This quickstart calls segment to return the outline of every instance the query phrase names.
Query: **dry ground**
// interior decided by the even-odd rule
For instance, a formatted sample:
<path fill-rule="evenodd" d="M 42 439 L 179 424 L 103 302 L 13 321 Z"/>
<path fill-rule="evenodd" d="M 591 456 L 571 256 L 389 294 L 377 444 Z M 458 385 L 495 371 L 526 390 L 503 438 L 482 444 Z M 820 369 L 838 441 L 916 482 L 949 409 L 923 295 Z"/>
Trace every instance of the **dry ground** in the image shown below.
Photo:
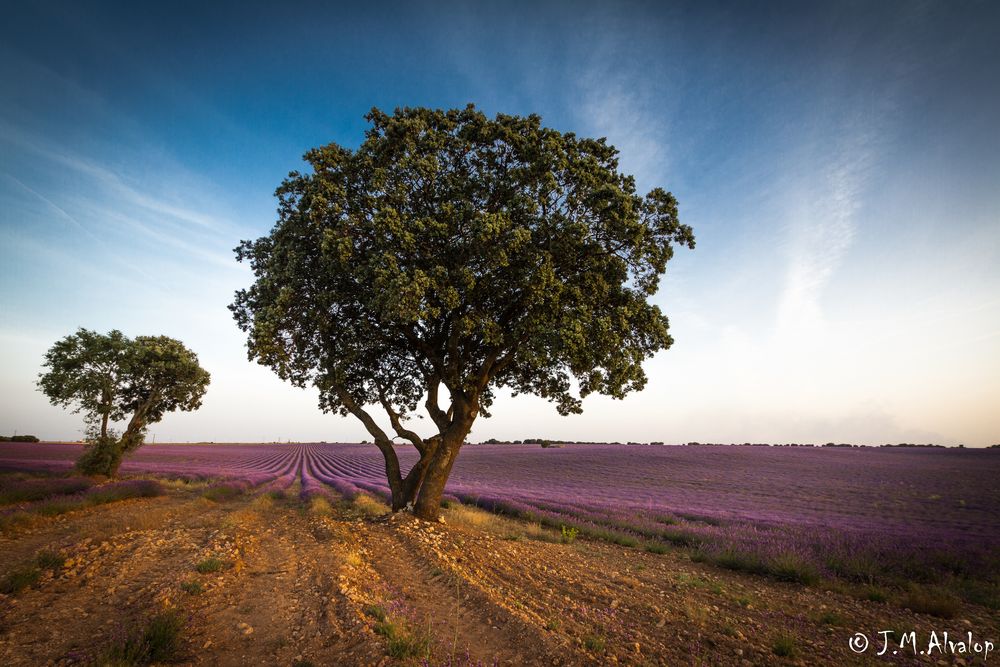
<path fill-rule="evenodd" d="M 0 666 L 91 664 L 152 616 L 172 608 L 185 621 L 171 663 L 201 665 L 674 665 L 982 664 L 950 655 L 914 656 L 906 651 L 878 657 L 850 652 L 847 640 L 858 630 L 873 636 L 880 630 L 973 632 L 977 638 L 1000 640 L 1000 623 L 995 612 L 967 605 L 955 619 L 944 620 L 821 588 L 779 583 L 693 562 L 683 549 L 660 554 L 596 542 L 562 543 L 554 532 L 461 507 L 445 510 L 446 524 L 430 524 L 405 515 L 389 516 L 379 504 L 364 496 L 354 503 L 315 501 L 307 506 L 297 500 L 247 496 L 216 503 L 201 496 L 198 489 L 177 484 L 163 497 L 123 501 L 61 515 L 0 535 L 0 576 L 33 561 L 41 551 L 56 551 L 67 559 L 20 593 L 0 596 Z M 223 567 L 215 572 L 198 572 L 195 567 L 213 558 Z"/>

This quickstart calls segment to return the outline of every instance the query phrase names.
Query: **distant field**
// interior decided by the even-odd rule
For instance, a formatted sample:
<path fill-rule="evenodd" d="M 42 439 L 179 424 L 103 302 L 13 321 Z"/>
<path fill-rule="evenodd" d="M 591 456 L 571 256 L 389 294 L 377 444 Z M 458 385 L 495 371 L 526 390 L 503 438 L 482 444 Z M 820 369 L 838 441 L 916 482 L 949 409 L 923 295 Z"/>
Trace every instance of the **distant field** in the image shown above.
<path fill-rule="evenodd" d="M 477 445 L 464 448 L 447 487 L 447 498 L 615 542 L 655 550 L 669 545 L 691 547 L 695 557 L 727 567 L 805 583 L 835 577 L 862 585 L 899 587 L 911 583 L 942 585 L 968 600 L 996 608 L 1000 543 L 1000 450 L 577 445 L 546 449 L 531 445 Z M 373 446 L 350 444 L 273 445 L 158 445 L 144 447 L 122 465 L 123 475 L 150 474 L 224 481 L 242 487 L 279 492 L 295 487 L 303 496 L 386 494 L 381 456 Z M 80 450 L 78 445 L 0 443 L 0 470 L 67 472 Z M 413 460 L 408 449 L 399 448 L 404 465 Z"/>

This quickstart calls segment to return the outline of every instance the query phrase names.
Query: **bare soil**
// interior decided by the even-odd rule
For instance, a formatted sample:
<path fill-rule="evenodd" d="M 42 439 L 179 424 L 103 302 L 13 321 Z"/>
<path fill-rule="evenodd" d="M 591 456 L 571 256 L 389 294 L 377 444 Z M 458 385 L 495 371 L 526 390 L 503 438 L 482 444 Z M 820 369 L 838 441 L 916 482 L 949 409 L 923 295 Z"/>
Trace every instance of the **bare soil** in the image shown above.
<path fill-rule="evenodd" d="M 878 630 L 914 631 L 924 639 L 933 630 L 982 639 L 1000 640 L 1000 620 L 994 611 L 966 604 L 957 618 L 945 620 L 823 588 L 781 583 L 693 562 L 685 549 L 659 554 L 597 542 L 559 543 L 558 536 L 461 508 L 444 511 L 445 523 L 427 523 L 406 515 L 380 515 L 373 502 L 304 505 L 298 501 L 246 496 L 216 504 L 192 490 L 175 488 L 163 497 L 122 501 L 66 514 L 0 536 L 0 575 L 30 563 L 41 550 L 57 551 L 67 558 L 63 566 L 45 572 L 36 584 L 14 595 L 0 595 L 0 666 L 92 664 L 105 648 L 164 608 L 177 610 L 185 620 L 174 664 L 209 665 L 726 665 L 981 664 L 983 660 L 943 653 L 927 658 L 893 646 L 881 657 Z M 874 640 L 866 655 L 850 651 L 847 640 L 862 631 Z M 195 566 L 212 557 L 225 563 L 217 572 L 198 573 Z"/>

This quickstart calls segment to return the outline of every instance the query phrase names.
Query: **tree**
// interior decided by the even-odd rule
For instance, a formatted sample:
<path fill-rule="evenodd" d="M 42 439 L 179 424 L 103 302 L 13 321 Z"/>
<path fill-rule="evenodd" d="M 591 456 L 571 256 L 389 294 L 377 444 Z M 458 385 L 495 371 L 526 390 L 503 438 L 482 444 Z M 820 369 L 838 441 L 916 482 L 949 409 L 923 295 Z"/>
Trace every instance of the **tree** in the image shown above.
<path fill-rule="evenodd" d="M 487 117 L 471 105 L 462 110 L 398 109 L 391 116 L 374 108 L 365 118 L 372 124 L 356 151 L 332 143 L 304 155 L 312 173 L 291 172 L 277 190 L 278 220 L 270 235 L 238 245 L 236 258 L 249 263 L 256 279 L 250 288 L 238 291 L 231 307 L 238 326 L 248 334 L 248 356 L 297 386 L 314 385 L 319 391 L 321 409 L 359 418 L 383 455 L 394 511 L 414 503 L 415 514 L 433 520 L 454 461 L 478 414 L 486 416 L 498 388 L 543 396 L 563 415 L 582 412 L 581 398 L 596 392 L 619 398 L 646 385 L 641 361 L 672 344 L 666 316 L 646 299 L 655 293 L 675 244 L 694 247 L 693 230 L 679 222 L 675 197 L 658 187 L 644 197 L 636 194 L 634 178 L 618 172 L 617 150 L 603 139 L 584 139 L 543 127 L 537 115 Z M 391 442 L 396 436 L 410 442 L 420 456 L 405 476 Z M 421 402 L 434 425 L 425 438 L 406 426 Z M 369 405 L 384 409 L 393 437 L 371 415 Z"/>
<path fill-rule="evenodd" d="M 73 408 L 73 412 L 83 412 L 88 426 L 85 450 L 77 465 L 86 473 L 115 476 L 124 456 L 143 445 L 147 425 L 160 421 L 165 414 L 177 410 L 190 411 L 199 408 L 210 379 L 209 373 L 199 366 L 197 356 L 179 341 L 165 336 L 138 336 L 133 341 L 116 329 L 105 335 L 82 328 L 55 343 L 46 354 L 44 364 L 49 370 L 40 375 L 38 385 L 54 405 Z M 121 437 L 109 429 L 109 423 L 123 420 L 131 415 Z"/>

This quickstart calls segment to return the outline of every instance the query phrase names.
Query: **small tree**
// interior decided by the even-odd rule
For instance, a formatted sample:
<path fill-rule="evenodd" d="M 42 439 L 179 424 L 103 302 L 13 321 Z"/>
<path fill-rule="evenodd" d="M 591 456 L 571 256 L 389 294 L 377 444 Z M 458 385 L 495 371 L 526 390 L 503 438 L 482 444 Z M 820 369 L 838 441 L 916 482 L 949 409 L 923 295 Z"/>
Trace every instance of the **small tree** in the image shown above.
<path fill-rule="evenodd" d="M 581 412 L 581 398 L 595 391 L 620 398 L 647 382 L 640 362 L 672 344 L 666 317 L 646 299 L 655 292 L 675 244 L 694 247 L 692 229 L 679 223 L 675 197 L 658 187 L 643 198 L 635 193 L 634 179 L 618 172 L 617 150 L 602 140 L 583 139 L 542 127 L 538 116 L 488 118 L 471 106 L 463 110 L 401 109 L 390 116 L 375 109 L 365 118 L 373 125 L 356 151 L 333 144 L 306 153 L 312 174 L 291 173 L 277 191 L 279 220 L 269 236 L 240 244 L 236 257 L 249 263 L 257 279 L 251 288 L 239 291 L 231 308 L 238 324 L 248 335 L 248 355 L 297 386 L 315 385 L 320 391 L 320 408 L 359 418 L 383 455 L 394 511 L 415 502 L 415 513 L 434 519 L 453 463 L 478 414 L 487 414 L 497 388 L 539 395 L 555 403 L 560 415 Z M 396 436 L 411 442 L 420 456 L 404 477 L 391 438 L 366 408 L 381 406 Z M 421 401 L 434 425 L 425 438 L 405 425 Z M 570 391 L 575 379 L 580 396 Z"/>
<path fill-rule="evenodd" d="M 142 445 L 147 425 L 160 421 L 165 413 L 179 409 L 186 411 L 198 409 L 211 377 L 198 363 L 197 356 L 179 341 L 163 336 L 141 336 L 131 340 L 116 330 L 104 335 L 83 328 L 56 342 L 46 354 L 44 365 L 49 370 L 40 375 L 38 385 L 54 405 L 73 408 L 73 412 L 83 412 L 88 426 L 85 450 L 77 465 L 83 472 L 115 476 L 124 456 Z M 109 423 L 123 420 L 131 415 L 122 436 L 109 429 Z"/>

